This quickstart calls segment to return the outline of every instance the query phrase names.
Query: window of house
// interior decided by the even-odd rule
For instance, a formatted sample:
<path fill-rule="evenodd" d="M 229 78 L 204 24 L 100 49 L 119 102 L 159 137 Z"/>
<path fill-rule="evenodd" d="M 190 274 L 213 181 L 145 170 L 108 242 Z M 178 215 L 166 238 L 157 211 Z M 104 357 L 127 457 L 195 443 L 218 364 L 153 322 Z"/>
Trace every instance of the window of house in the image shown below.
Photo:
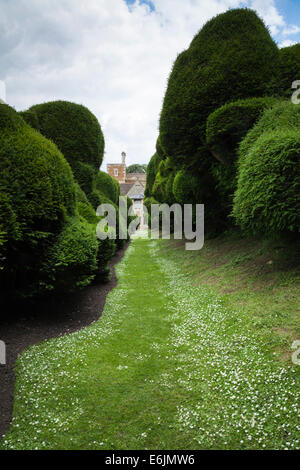
<path fill-rule="evenodd" d="M 114 169 L 114 176 L 118 176 L 118 169 Z"/>

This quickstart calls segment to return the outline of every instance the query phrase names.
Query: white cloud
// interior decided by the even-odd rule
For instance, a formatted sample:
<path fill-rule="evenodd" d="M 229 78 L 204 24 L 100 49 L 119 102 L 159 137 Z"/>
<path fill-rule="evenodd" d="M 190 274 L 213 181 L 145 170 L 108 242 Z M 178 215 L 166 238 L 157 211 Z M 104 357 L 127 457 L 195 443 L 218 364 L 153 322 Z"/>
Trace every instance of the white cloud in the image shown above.
<path fill-rule="evenodd" d="M 169 73 L 177 54 L 187 47 L 194 36 L 205 22 L 213 16 L 230 8 L 248 6 L 256 9 L 268 24 L 272 33 L 287 32 L 289 27 L 277 10 L 273 0 L 152 0 L 156 10 L 152 13 L 147 5 L 136 4 L 129 9 L 123 0 L 89 0 L 84 3 L 79 0 L 0 0 L 0 79 L 5 80 L 7 87 L 7 101 L 18 109 L 24 109 L 34 104 L 55 99 L 65 99 L 84 104 L 96 114 L 103 128 L 106 142 L 106 161 L 119 161 L 121 151 L 125 150 L 128 155 L 128 163 L 147 162 L 154 152 L 160 111 Z M 292 26 L 293 32 L 298 26 Z"/>
<path fill-rule="evenodd" d="M 284 36 L 288 36 L 298 34 L 300 31 L 300 27 L 299 27 L 295 25 L 292 25 L 287 27 L 282 30 L 282 35 Z"/>
<path fill-rule="evenodd" d="M 283 48 L 292 46 L 292 45 L 296 44 L 296 41 L 291 40 L 287 39 L 285 40 L 284 40 L 279 44 L 279 48 Z"/>
<path fill-rule="evenodd" d="M 252 8 L 257 11 L 264 20 L 269 27 L 272 35 L 277 35 L 280 31 L 280 30 L 286 26 L 285 20 L 279 13 L 275 5 L 275 0 L 253 0 L 250 2 Z"/>

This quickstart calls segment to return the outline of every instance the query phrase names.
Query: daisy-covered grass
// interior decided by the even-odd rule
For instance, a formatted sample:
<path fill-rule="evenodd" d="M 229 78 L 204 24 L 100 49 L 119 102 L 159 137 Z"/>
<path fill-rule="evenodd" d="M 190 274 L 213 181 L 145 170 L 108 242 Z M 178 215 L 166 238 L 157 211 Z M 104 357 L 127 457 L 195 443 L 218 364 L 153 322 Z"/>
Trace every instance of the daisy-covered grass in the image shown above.
<path fill-rule="evenodd" d="M 273 354 L 276 335 L 274 331 L 264 330 L 260 334 L 245 309 L 241 311 L 228 307 L 228 302 L 212 288 L 195 285 L 193 278 L 183 267 L 181 257 L 174 255 L 174 250 L 163 250 L 165 242 L 135 238 L 117 268 L 119 284 L 108 296 L 102 318 L 79 332 L 42 343 L 26 350 L 18 360 L 16 368 L 17 376 L 13 422 L 9 431 L 0 444 L 1 449 L 293 449 L 300 448 L 299 403 L 299 366 L 281 363 Z"/>

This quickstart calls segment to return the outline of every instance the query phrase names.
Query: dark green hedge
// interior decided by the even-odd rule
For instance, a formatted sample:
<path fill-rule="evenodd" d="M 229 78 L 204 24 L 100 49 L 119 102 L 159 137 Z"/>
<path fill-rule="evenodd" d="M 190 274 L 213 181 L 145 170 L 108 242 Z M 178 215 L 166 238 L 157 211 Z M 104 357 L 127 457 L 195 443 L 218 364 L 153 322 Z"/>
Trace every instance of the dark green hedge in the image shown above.
<path fill-rule="evenodd" d="M 281 101 L 268 110 L 266 110 L 258 122 L 248 133 L 241 143 L 239 149 L 239 160 L 246 156 L 251 147 L 264 132 L 270 131 L 274 131 L 278 129 L 300 129 L 300 106 L 295 105 L 289 101 Z"/>
<path fill-rule="evenodd" d="M 73 166 L 73 172 L 76 180 L 80 186 L 87 196 L 89 198 L 91 194 L 95 188 L 96 184 L 96 175 L 97 173 L 92 166 L 84 162 L 76 162 Z"/>
<path fill-rule="evenodd" d="M 201 201 L 198 201 L 198 190 L 199 184 L 197 176 L 185 170 L 180 170 L 176 175 L 173 182 L 173 186 L 172 191 L 174 195 L 176 202 L 177 202 L 183 205 L 186 204 L 194 204 L 198 202 L 201 203 Z"/>
<path fill-rule="evenodd" d="M 10 106 L 0 105 L 0 137 L 1 141 L 0 152 L 0 177 L 1 193 L 6 195 L 7 201 L 10 201 L 22 239 L 34 242 L 45 234 L 52 233 L 61 227 L 64 221 L 65 215 L 74 215 L 76 202 L 75 193 L 75 182 L 70 167 L 55 145 L 28 126 L 18 114 Z"/>
<path fill-rule="evenodd" d="M 237 222 L 242 228 L 250 231 L 255 234 L 260 233 L 270 235 L 288 232 L 299 232 L 300 226 L 300 135 L 299 130 L 280 129 L 263 133 L 254 144 L 245 157 L 241 160 L 239 169 L 238 186 L 235 196 L 233 214 Z"/>
<path fill-rule="evenodd" d="M 293 91 L 291 87 L 293 82 L 300 79 L 300 45 L 299 43 L 292 46 L 280 49 L 279 51 L 280 57 L 280 81 L 281 93 L 285 96 L 289 97 L 292 95 Z"/>
<path fill-rule="evenodd" d="M 49 291 L 54 290 L 57 292 L 71 292 L 88 285 L 94 278 L 98 269 L 98 242 L 95 233 L 95 229 L 94 225 L 81 221 L 76 216 L 66 221 L 66 223 L 55 241 L 48 249 L 45 254 L 42 270 L 45 281 L 40 283 L 44 289 Z"/>
<path fill-rule="evenodd" d="M 25 122 L 19 114 L 7 105 L 0 105 L 0 255 L 1 260 L 0 275 L 2 299 L 8 297 L 31 297 L 54 291 L 73 291 L 90 283 L 94 278 L 107 279 L 109 272 L 108 263 L 117 248 L 115 240 L 98 240 L 96 236 L 96 227 L 100 219 L 96 215 L 95 211 L 85 193 L 75 181 L 70 166 L 55 144 L 44 137 Z M 75 167 L 88 174 L 86 185 L 87 191 L 94 187 L 97 171 L 90 165 L 77 160 Z M 100 193 L 100 202 L 111 202 L 106 196 Z M 118 192 L 118 183 L 113 183 L 115 196 Z"/>
<path fill-rule="evenodd" d="M 151 158 L 149 163 L 147 167 L 147 175 L 145 192 L 145 196 L 150 198 L 152 194 L 152 190 L 156 175 L 158 171 L 158 166 L 161 159 L 157 153 L 155 153 Z"/>
<path fill-rule="evenodd" d="M 96 189 L 102 193 L 115 204 L 118 204 L 119 200 L 120 190 L 120 186 L 117 180 L 113 178 L 108 174 L 102 171 L 98 171 L 96 177 L 96 182 L 95 187 L 96 185 Z"/>
<path fill-rule="evenodd" d="M 5 105 L 0 105 L 0 225 L 5 242 L 1 245 L 2 256 L 4 260 L 1 275 L 1 290 L 6 293 L 12 292 L 16 295 L 33 295 L 40 290 L 41 261 L 45 256 L 45 251 L 52 244 L 55 237 L 64 227 L 66 218 L 75 216 L 76 207 L 75 182 L 69 165 L 55 145 L 30 127 L 24 121 L 13 109 Z"/>
<path fill-rule="evenodd" d="M 246 135 L 249 130 L 253 127 L 265 110 L 271 107 L 277 103 L 276 98 L 267 97 L 263 98 L 250 98 L 229 103 L 219 108 L 209 115 L 206 125 L 206 140 L 209 147 L 213 152 L 215 159 L 224 164 L 228 163 L 231 164 L 236 160 L 237 156 L 236 152 L 239 144 Z"/>
<path fill-rule="evenodd" d="M 160 135 L 161 145 L 167 154 L 179 165 L 194 162 L 200 166 L 200 159 L 208 156 L 205 154 L 197 154 L 198 148 L 202 146 L 205 139 L 207 117 L 215 110 L 228 102 L 243 98 L 269 95 L 273 94 L 275 79 L 278 74 L 279 54 L 278 49 L 264 24 L 254 11 L 246 9 L 236 9 L 217 16 L 208 22 L 194 38 L 188 50 L 178 56 L 169 79 L 160 120 Z"/>
<path fill-rule="evenodd" d="M 23 120 L 33 128 L 39 131 L 40 130 L 39 127 L 38 117 L 37 117 L 36 113 L 32 112 L 28 110 L 28 111 L 21 112 L 17 113 L 23 118 Z"/>
<path fill-rule="evenodd" d="M 110 270 L 108 264 L 110 260 L 115 253 L 117 246 L 116 240 L 106 238 L 108 239 L 102 240 L 97 239 L 97 269 L 95 273 L 95 278 L 100 281 L 107 281 L 110 276 Z M 96 212 L 92 205 L 78 184 L 76 184 L 77 208 L 78 215 L 86 222 L 93 226 L 94 239 L 95 237 L 96 229 L 100 219 L 96 214 Z M 106 199 L 103 195 L 100 195 L 98 202 L 105 202 L 110 203 L 110 200 Z"/>
<path fill-rule="evenodd" d="M 96 212 L 89 200 L 84 192 L 76 182 L 76 187 L 77 207 L 77 211 L 78 215 L 84 219 L 89 223 L 94 224 L 98 223 L 99 219 L 100 218 L 96 216 Z"/>
<path fill-rule="evenodd" d="M 29 111 L 35 114 L 37 118 L 40 132 L 46 137 L 56 143 L 56 144 L 70 164 L 72 168 L 75 163 L 79 162 L 83 162 L 92 166 L 94 170 L 98 170 L 102 163 L 104 152 L 104 137 L 99 123 L 96 117 L 84 106 L 65 101 L 55 101 L 32 106 Z"/>
<path fill-rule="evenodd" d="M 254 233 L 271 234 L 277 234 L 283 232 L 294 232 L 299 231 L 300 213 L 300 167 L 299 163 L 300 145 L 300 108 L 289 102 L 281 102 L 271 109 L 266 111 L 259 121 L 247 135 L 240 147 L 240 155 L 238 165 L 238 184 L 234 200 L 233 214 L 237 222 L 241 227 Z"/>
<path fill-rule="evenodd" d="M 229 103 L 219 108 L 210 115 L 207 120 L 206 131 L 206 139 L 211 153 L 214 159 L 212 166 L 212 172 L 216 181 L 216 190 L 221 197 L 222 205 L 228 216 L 232 212 L 233 196 L 236 189 L 237 181 L 237 170 L 238 148 L 240 143 L 247 133 L 259 119 L 265 110 L 270 108 L 279 101 L 274 98 L 266 97 L 264 98 L 250 98 Z"/>

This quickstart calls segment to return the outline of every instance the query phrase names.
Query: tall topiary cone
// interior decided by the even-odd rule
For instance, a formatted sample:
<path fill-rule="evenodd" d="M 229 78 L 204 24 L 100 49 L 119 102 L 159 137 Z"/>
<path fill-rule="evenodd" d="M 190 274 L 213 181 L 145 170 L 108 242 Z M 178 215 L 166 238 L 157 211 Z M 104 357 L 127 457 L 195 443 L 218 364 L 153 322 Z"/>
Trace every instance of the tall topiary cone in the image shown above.
<path fill-rule="evenodd" d="M 254 11 L 247 9 L 236 9 L 217 16 L 205 24 L 199 33 L 194 38 L 189 48 L 178 56 L 169 79 L 160 120 L 160 135 L 161 143 L 167 154 L 178 164 L 196 164 L 200 170 L 204 153 L 198 150 L 205 141 L 206 121 L 211 112 L 228 102 L 243 98 L 254 97 L 260 97 L 273 94 L 279 67 L 279 51 L 263 22 Z"/>

